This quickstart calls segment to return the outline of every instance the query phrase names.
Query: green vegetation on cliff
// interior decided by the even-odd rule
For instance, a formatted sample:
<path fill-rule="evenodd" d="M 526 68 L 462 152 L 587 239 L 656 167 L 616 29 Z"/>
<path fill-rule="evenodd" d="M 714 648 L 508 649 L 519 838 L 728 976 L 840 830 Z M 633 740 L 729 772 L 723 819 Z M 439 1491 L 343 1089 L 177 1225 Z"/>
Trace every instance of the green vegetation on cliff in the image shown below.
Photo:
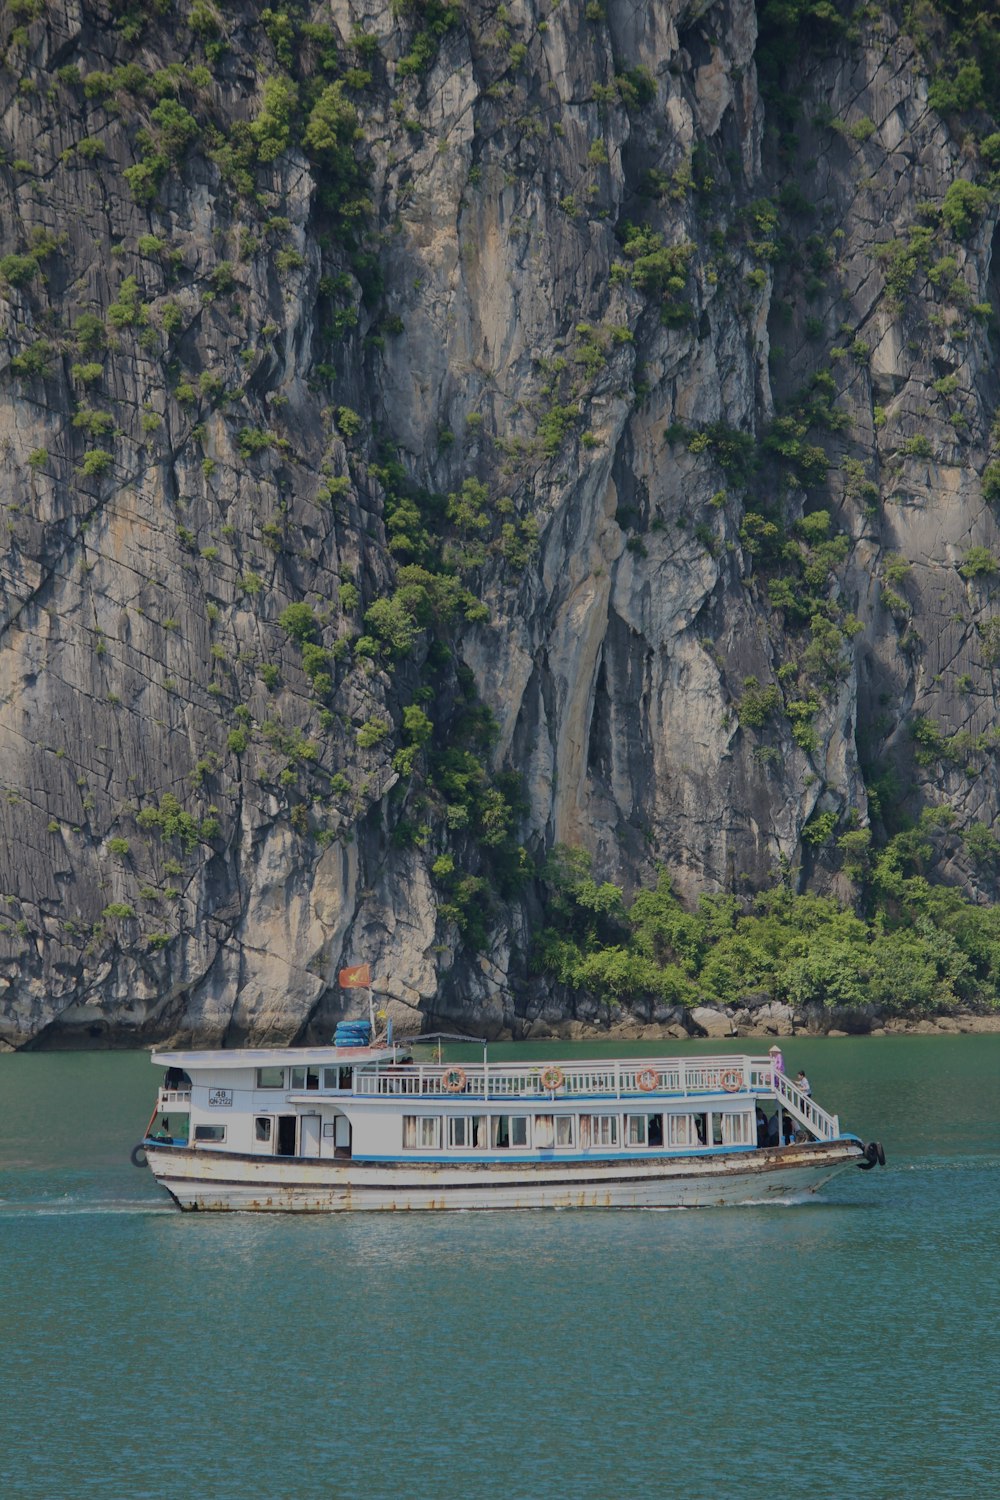
<path fill-rule="evenodd" d="M 953 822 L 944 809 L 925 813 L 917 826 L 895 835 L 882 850 L 872 853 L 868 831 L 858 830 L 839 841 L 845 867 L 859 884 L 857 910 L 831 897 L 794 893 L 786 882 L 745 901 L 731 894 L 703 895 L 692 912 L 676 898 L 668 872 L 627 904 L 620 887 L 593 879 L 590 858 L 581 850 L 557 846 L 544 869 L 554 922 L 537 937 L 536 960 L 542 969 L 561 984 L 590 991 L 613 1003 L 740 1006 L 746 996 L 763 996 L 797 1007 L 870 1009 L 884 1014 L 933 1012 L 965 1005 L 1000 1007 L 1000 907 L 975 905 L 953 887 L 930 881 L 924 873 Z M 971 840 L 978 857 L 997 862 L 1000 844 L 981 824 Z"/>

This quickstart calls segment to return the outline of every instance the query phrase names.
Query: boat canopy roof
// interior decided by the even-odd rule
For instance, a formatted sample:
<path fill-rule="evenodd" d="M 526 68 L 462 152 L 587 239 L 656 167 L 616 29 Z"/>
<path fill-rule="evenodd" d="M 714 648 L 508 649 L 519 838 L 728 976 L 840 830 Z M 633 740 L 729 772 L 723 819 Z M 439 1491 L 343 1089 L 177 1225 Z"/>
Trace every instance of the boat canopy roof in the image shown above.
<path fill-rule="evenodd" d="M 312 1047 L 298 1048 L 275 1047 L 271 1048 L 180 1051 L 153 1051 L 151 1061 L 155 1066 L 179 1068 L 189 1073 L 193 1071 L 257 1068 L 276 1066 L 362 1066 L 405 1061 L 406 1057 L 397 1047 Z"/>

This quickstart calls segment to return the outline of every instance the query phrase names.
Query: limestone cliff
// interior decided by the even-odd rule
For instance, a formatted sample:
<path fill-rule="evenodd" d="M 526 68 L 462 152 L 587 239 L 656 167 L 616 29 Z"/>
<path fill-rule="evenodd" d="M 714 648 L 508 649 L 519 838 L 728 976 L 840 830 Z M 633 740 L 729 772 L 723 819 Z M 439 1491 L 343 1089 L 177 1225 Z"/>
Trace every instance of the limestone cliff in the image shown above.
<path fill-rule="evenodd" d="M 529 949 L 541 902 L 534 872 L 554 844 L 583 845 L 604 876 L 630 888 L 665 864 L 680 892 L 759 889 L 781 871 L 849 892 L 835 837 L 926 798 L 955 809 L 949 876 L 991 893 L 959 835 L 997 816 L 994 668 L 1000 657 L 991 424 L 998 403 L 996 205 L 983 109 L 930 107 L 927 55 L 888 8 L 870 6 L 796 55 L 761 99 L 757 15 L 750 0 L 393 5 L 364 0 L 278 10 L 200 0 L 135 9 L 85 0 L 17 0 L 2 7 L 0 294 L 3 594 L 0 603 L 0 1036 L 14 1046 L 81 1037 L 254 1040 L 326 1035 L 344 1003 L 334 976 L 342 963 L 368 960 L 403 1024 L 446 1018 L 497 1031 L 569 1003 L 533 972 Z"/>

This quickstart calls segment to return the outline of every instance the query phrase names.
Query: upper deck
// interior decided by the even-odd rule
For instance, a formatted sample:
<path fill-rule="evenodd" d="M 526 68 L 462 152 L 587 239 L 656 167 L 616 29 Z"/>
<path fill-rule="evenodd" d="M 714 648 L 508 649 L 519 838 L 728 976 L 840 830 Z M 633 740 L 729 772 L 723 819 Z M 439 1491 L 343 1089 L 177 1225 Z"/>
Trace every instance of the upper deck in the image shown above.
<path fill-rule="evenodd" d="M 354 1093 L 361 1096 L 438 1096 L 448 1099 L 508 1100 L 514 1098 L 604 1099 L 646 1095 L 681 1097 L 771 1089 L 772 1069 L 770 1059 L 736 1055 L 693 1058 L 648 1058 L 535 1061 L 514 1066 L 507 1064 L 396 1064 L 354 1074 Z"/>
<path fill-rule="evenodd" d="M 840 1121 L 799 1090 L 783 1072 L 775 1075 L 770 1057 L 731 1053 L 717 1056 L 534 1061 L 518 1064 L 482 1062 L 457 1064 L 415 1063 L 397 1048 L 312 1047 L 153 1053 L 152 1062 L 195 1076 L 203 1089 L 214 1082 L 235 1084 L 247 1108 L 268 1071 L 268 1090 L 282 1090 L 289 1103 L 299 1107 L 326 1099 L 387 1107 L 484 1104 L 543 1100 L 556 1107 L 634 1099 L 680 1101 L 717 1096 L 774 1096 L 820 1138 L 836 1138 Z M 182 1107 L 190 1100 L 190 1087 L 168 1086 L 160 1091 L 161 1107 Z"/>
<path fill-rule="evenodd" d="M 399 1049 L 391 1047 L 342 1047 L 328 1046 L 292 1048 L 285 1047 L 180 1051 L 152 1051 L 151 1060 L 154 1065 L 179 1069 L 185 1072 L 227 1071 L 237 1069 L 277 1067 L 292 1065 L 343 1067 L 398 1061 Z"/>

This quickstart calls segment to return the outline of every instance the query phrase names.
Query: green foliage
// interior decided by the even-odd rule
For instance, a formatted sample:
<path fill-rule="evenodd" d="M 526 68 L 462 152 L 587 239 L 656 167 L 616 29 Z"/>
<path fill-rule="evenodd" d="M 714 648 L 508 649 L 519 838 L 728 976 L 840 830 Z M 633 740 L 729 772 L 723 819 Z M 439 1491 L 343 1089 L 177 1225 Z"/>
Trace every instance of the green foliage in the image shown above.
<path fill-rule="evenodd" d="M 762 93 L 771 102 L 784 105 L 786 113 L 790 108 L 782 92 L 787 69 L 809 51 L 824 52 L 836 44 L 848 28 L 847 7 L 835 4 L 833 0 L 758 0 L 757 9 L 758 38 L 756 60 Z"/>
<path fill-rule="evenodd" d="M 356 437 L 363 430 L 363 421 L 357 412 L 346 406 L 339 406 L 337 410 L 336 417 L 338 430 L 345 439 L 350 440 Z"/>
<path fill-rule="evenodd" d="M 135 918 L 135 912 L 133 907 L 127 903 L 115 902 L 108 905 L 103 909 L 102 916 L 107 919 L 118 919 L 123 920 Z"/>
<path fill-rule="evenodd" d="M 113 465 L 113 456 L 108 451 L 101 449 L 92 449 L 84 453 L 80 468 L 81 474 L 86 477 L 99 477 L 105 474 Z"/>
<path fill-rule="evenodd" d="M 71 368 L 71 375 L 74 381 L 83 385 L 93 384 L 103 376 L 103 366 L 96 362 L 88 362 L 84 363 L 74 363 Z"/>
<path fill-rule="evenodd" d="M 421 752 L 429 742 L 433 733 L 433 722 L 419 705 L 412 704 L 405 707 L 403 713 L 403 734 L 406 744 L 394 755 L 393 766 L 401 775 L 411 775 Z"/>
<path fill-rule="evenodd" d="M 129 853 L 130 847 L 130 841 L 122 837 L 112 837 L 107 840 L 106 846 L 109 853 L 117 857 L 123 857 Z"/>
<path fill-rule="evenodd" d="M 237 441 L 241 456 L 247 459 L 273 446 L 274 438 L 271 433 L 262 429 L 244 428 L 239 432 Z"/>
<path fill-rule="evenodd" d="M 400 60 L 397 66 L 397 76 L 402 78 L 427 72 L 435 60 L 442 38 L 461 21 L 461 4 L 445 4 L 440 0 L 396 0 L 395 9 L 405 15 L 417 17 L 421 27 L 415 35 L 409 51 Z"/>
<path fill-rule="evenodd" d="M 250 132 L 259 162 L 268 164 L 276 160 L 291 144 L 292 125 L 298 106 L 298 91 L 296 85 L 284 75 L 275 75 L 264 80 L 262 106 L 260 113 L 250 126 Z"/>
<path fill-rule="evenodd" d="M 151 112 L 151 120 L 155 127 L 158 147 L 171 162 L 178 162 L 200 134 L 200 128 L 196 119 L 178 100 L 168 97 L 160 101 Z"/>
<path fill-rule="evenodd" d="M 304 602 L 289 604 L 279 616 L 279 623 L 288 635 L 300 644 L 314 639 L 319 627 L 313 607 Z"/>
<path fill-rule="evenodd" d="M 936 838 L 947 829 L 948 813 L 935 809 L 873 856 L 870 831 L 859 828 L 836 841 L 849 873 L 863 884 L 868 913 L 860 916 L 832 898 L 795 894 L 781 885 L 745 903 L 731 896 L 701 896 L 694 911 L 685 910 L 672 892 L 669 875 L 661 870 L 655 888 L 640 890 L 629 907 L 618 887 L 596 883 L 583 850 L 555 849 L 543 872 L 548 908 L 554 920 L 540 935 L 534 957 L 540 968 L 562 983 L 594 992 L 610 1002 L 658 998 L 677 1005 L 708 1000 L 732 1006 L 754 991 L 799 1006 L 878 1005 L 891 1013 L 915 1012 L 975 1000 L 998 1004 L 1000 981 L 1000 910 L 972 905 L 952 887 L 931 884 L 924 873 Z M 989 831 L 967 830 L 965 845 L 989 862 L 1000 856 L 1000 844 Z M 832 838 L 837 815 L 823 812 L 811 820 L 803 834 L 817 847 Z"/>
<path fill-rule="evenodd" d="M 401 657 L 410 651 L 415 641 L 419 628 L 416 617 L 409 606 L 415 601 L 401 590 L 392 596 L 376 600 L 366 612 L 364 618 L 365 624 L 372 636 L 389 652 Z"/>
<path fill-rule="evenodd" d="M 942 70 L 936 75 L 928 91 L 929 106 L 943 114 L 958 113 L 981 107 L 985 104 L 984 80 L 982 70 L 977 62 L 969 61 L 962 64 L 952 76 Z"/>
<path fill-rule="evenodd" d="M 367 721 L 358 728 L 355 736 L 358 747 L 362 749 L 372 748 L 382 742 L 390 732 L 391 726 L 388 721 L 378 718 L 374 718 Z"/>
<path fill-rule="evenodd" d="M 140 829 L 158 832 L 164 841 L 177 841 L 189 854 L 200 842 L 207 842 L 218 836 L 219 828 L 218 821 L 213 815 L 200 821 L 184 809 L 174 794 L 168 792 L 163 794 L 158 805 L 145 808 L 137 815 L 136 823 Z"/>
<path fill-rule="evenodd" d="M 829 842 L 835 831 L 838 819 L 835 811 L 827 810 L 813 815 L 802 829 L 802 839 L 816 847 Z"/>
<path fill-rule="evenodd" d="M 326 87 L 311 110 L 303 136 L 303 145 L 314 162 L 321 167 L 330 185 L 338 187 L 355 182 L 357 175 L 357 165 L 354 154 L 354 143 L 362 134 L 359 129 L 357 112 L 352 102 L 344 96 L 344 83 L 339 80 Z"/>
<path fill-rule="evenodd" d="M 773 683 L 762 689 L 755 677 L 746 677 L 744 681 L 744 692 L 737 706 L 737 717 L 742 728 L 761 728 L 780 706 L 781 700 L 780 690 Z"/>
<path fill-rule="evenodd" d="M 955 239 L 964 240 L 992 202 L 992 194 L 989 188 L 960 178 L 951 183 L 941 206 L 941 219 Z"/>
<path fill-rule="evenodd" d="M 108 321 L 116 328 L 140 326 L 146 323 L 148 315 L 136 277 L 132 274 L 124 279 L 119 288 L 117 299 L 108 307 Z"/>
<path fill-rule="evenodd" d="M 554 405 L 541 416 L 538 427 L 538 438 L 544 453 L 551 456 L 558 452 L 570 431 L 580 421 L 581 413 L 579 404 Z"/>
<path fill-rule="evenodd" d="M 73 428 L 83 429 L 92 440 L 109 434 L 114 431 L 115 425 L 114 418 L 109 413 L 82 406 L 73 417 Z"/>
<path fill-rule="evenodd" d="M 984 500 L 991 504 L 1000 502 L 1000 461 L 995 460 L 988 463 L 982 474 L 982 492 Z"/>
<path fill-rule="evenodd" d="M 886 286 L 891 304 L 896 308 L 900 307 L 918 268 L 926 264 L 933 248 L 933 230 L 925 225 L 909 228 L 906 240 L 899 238 L 884 242 L 876 248 L 876 256 L 883 268 Z"/>
<path fill-rule="evenodd" d="M 995 869 L 1000 861 L 1000 842 L 986 823 L 977 822 L 970 825 L 963 834 L 963 842 L 973 864 L 981 870 Z"/>
<path fill-rule="evenodd" d="M 961 576 L 967 580 L 971 580 L 978 577 L 991 576 L 997 572 L 1000 565 L 988 548 L 981 546 L 973 546 L 969 550 L 958 570 Z"/>
<path fill-rule="evenodd" d="M 612 281 L 630 280 L 635 287 L 648 295 L 660 298 L 661 320 L 666 326 L 679 326 L 690 317 L 690 304 L 682 299 L 689 273 L 689 264 L 695 249 L 693 242 L 685 241 L 669 246 L 665 244 L 661 235 L 648 226 L 627 223 L 623 227 L 623 251 L 627 259 L 626 263 L 616 263 L 612 268 Z"/>
<path fill-rule="evenodd" d="M 875 123 L 866 116 L 850 123 L 836 119 L 831 122 L 832 128 L 856 143 L 861 144 L 869 140 L 876 130 Z"/>
<path fill-rule="evenodd" d="M 21 350 L 10 362 L 10 369 L 16 375 L 26 378 L 42 378 L 50 372 L 54 351 L 50 343 L 44 339 L 37 341 Z"/>
<path fill-rule="evenodd" d="M 37 259 L 31 255 L 9 254 L 0 258 L 0 278 L 9 286 L 21 288 L 29 284 L 34 278 L 38 271 Z"/>
<path fill-rule="evenodd" d="M 124 170 L 123 175 L 136 203 L 147 206 L 153 204 L 168 166 L 167 157 L 154 153 Z"/>

